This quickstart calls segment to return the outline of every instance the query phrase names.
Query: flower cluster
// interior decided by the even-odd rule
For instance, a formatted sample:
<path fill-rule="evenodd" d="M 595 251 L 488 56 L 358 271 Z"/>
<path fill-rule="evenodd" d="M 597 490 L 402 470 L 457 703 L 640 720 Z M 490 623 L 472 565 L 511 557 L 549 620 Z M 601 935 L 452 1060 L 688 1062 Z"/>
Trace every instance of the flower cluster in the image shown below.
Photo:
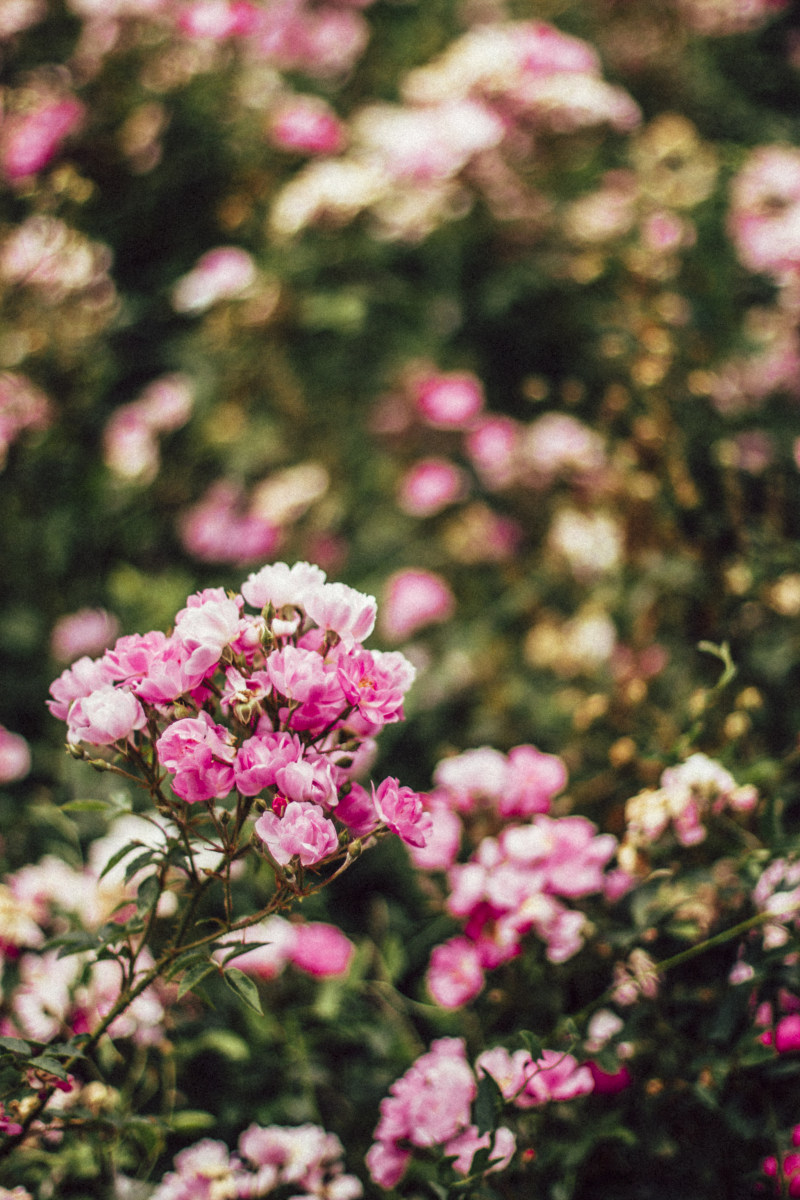
<path fill-rule="evenodd" d="M 671 827 L 682 846 L 696 845 L 708 837 L 706 823 L 710 817 L 726 812 L 745 813 L 752 811 L 758 800 L 756 789 L 751 785 L 739 786 L 731 774 L 718 763 L 701 753 L 694 753 L 683 763 L 665 770 L 661 776 L 659 789 L 641 792 L 628 801 L 626 808 L 626 834 L 620 850 L 620 861 L 626 869 L 635 870 L 640 852 L 647 850 Z"/>
<path fill-rule="evenodd" d="M 100 659 L 80 658 L 51 685 L 51 712 L 67 723 L 69 744 L 112 747 L 141 764 L 144 746 L 153 737 L 158 766 L 170 774 L 175 803 L 162 798 L 168 807 L 225 800 L 234 790 L 247 809 L 265 793 L 254 833 L 274 864 L 312 866 L 335 856 L 351 810 L 357 807 L 360 832 L 389 829 L 413 846 L 424 846 L 433 824 L 418 795 L 389 777 L 367 792 L 355 779 L 369 757 L 372 740 L 385 724 L 402 720 L 404 698 L 415 672 L 401 653 L 366 650 L 362 644 L 372 631 L 377 613 L 374 599 L 342 584 L 327 582 L 323 570 L 308 563 L 276 563 L 250 575 L 235 597 L 215 588 L 194 594 L 177 614 L 172 634 L 123 635 Z M 259 611 L 245 612 L 245 603 Z"/>
<path fill-rule="evenodd" d="M 238 1142 L 238 1154 L 232 1154 L 223 1142 L 205 1139 L 181 1152 L 175 1157 L 175 1170 L 166 1174 L 152 1196 L 152 1200 L 198 1200 L 223 1196 L 232 1200 L 267 1196 L 275 1190 L 290 1186 L 295 1200 L 355 1200 L 362 1195 L 362 1185 L 356 1177 L 345 1173 L 342 1161 L 343 1149 L 338 1138 L 316 1125 L 284 1126 L 260 1126 L 254 1124 L 242 1133 Z"/>
<path fill-rule="evenodd" d="M 504 754 L 487 746 L 441 761 L 435 771 L 436 788 L 425 800 L 434 820 L 434 831 L 428 846 L 410 853 L 419 868 L 447 871 L 446 909 L 464 923 L 464 933 L 433 949 L 427 984 L 435 1001 L 445 1007 L 458 1007 L 474 997 L 483 988 L 484 972 L 519 955 L 524 937 L 531 932 L 546 943 L 548 960 L 562 963 L 582 947 L 587 917 L 562 902 L 596 893 L 615 894 L 615 880 L 604 872 L 618 845 L 613 835 L 599 834 L 593 824 L 582 816 L 551 817 L 547 814 L 553 797 L 564 787 L 567 772 L 561 759 L 524 744 Z M 464 827 L 468 834 L 475 817 L 490 817 L 498 826 L 497 836 L 482 836 L 467 862 L 456 862 Z"/>
<path fill-rule="evenodd" d="M 374 1134 L 375 1140 L 367 1155 L 366 1162 L 373 1180 L 385 1189 L 394 1188 L 405 1172 L 415 1149 L 428 1150 L 437 1146 L 445 1156 L 454 1158 L 453 1168 L 462 1175 L 468 1175 L 476 1151 L 489 1148 L 489 1170 L 501 1170 L 508 1165 L 515 1150 L 515 1137 L 504 1125 L 496 1130 L 493 1137 L 488 1133 L 481 1135 L 472 1120 L 471 1107 L 478 1090 L 475 1074 L 467 1062 L 464 1041 L 458 1038 L 441 1038 L 432 1042 L 430 1050 L 417 1059 L 405 1074 L 391 1085 L 389 1095 L 380 1102 L 381 1117 Z"/>

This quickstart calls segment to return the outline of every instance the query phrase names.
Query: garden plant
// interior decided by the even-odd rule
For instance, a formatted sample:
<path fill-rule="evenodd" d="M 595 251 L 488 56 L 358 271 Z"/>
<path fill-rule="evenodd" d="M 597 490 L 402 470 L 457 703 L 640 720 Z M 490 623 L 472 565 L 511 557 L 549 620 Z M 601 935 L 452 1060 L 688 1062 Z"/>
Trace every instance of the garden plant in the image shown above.
<path fill-rule="evenodd" d="M 0 852 L 0 1200 L 521 1200 L 732 1200 L 800 1196 L 800 11 L 778 0 L 0 0 Z"/>

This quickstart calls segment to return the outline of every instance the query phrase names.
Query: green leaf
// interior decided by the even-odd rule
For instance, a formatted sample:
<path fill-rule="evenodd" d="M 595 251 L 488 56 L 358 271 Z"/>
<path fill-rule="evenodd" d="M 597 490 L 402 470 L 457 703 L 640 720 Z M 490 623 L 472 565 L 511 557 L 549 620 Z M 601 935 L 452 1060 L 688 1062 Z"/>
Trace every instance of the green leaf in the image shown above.
<path fill-rule="evenodd" d="M 135 841 L 122 847 L 116 851 L 105 865 L 102 870 L 99 877 L 102 878 L 124 859 L 128 855 L 143 844 L 139 841 Z"/>
<path fill-rule="evenodd" d="M 9 1053 L 23 1055 L 27 1057 L 31 1054 L 31 1045 L 26 1041 L 13 1037 L 5 1037 L 0 1037 L 0 1050 L 5 1050 Z"/>
<path fill-rule="evenodd" d="M 536 1061 L 542 1057 L 543 1049 L 543 1044 L 541 1038 L 527 1030 L 521 1030 L 518 1035 L 524 1047 L 528 1052 L 533 1060 Z"/>
<path fill-rule="evenodd" d="M 111 809 L 116 809 L 117 806 L 108 801 L 100 799 L 85 799 L 70 801 L 60 806 L 60 811 L 69 813 L 82 812 L 106 812 Z"/>
<path fill-rule="evenodd" d="M 161 884 L 158 875 L 150 875 L 138 886 L 136 905 L 138 914 L 143 915 L 151 910 L 157 902 L 161 892 Z"/>
<path fill-rule="evenodd" d="M 164 1133 L 159 1123 L 154 1118 L 138 1117 L 131 1117 L 125 1121 L 123 1128 L 124 1136 L 133 1138 L 142 1148 L 147 1158 L 151 1160 L 156 1158 L 163 1148 L 165 1140 Z"/>
<path fill-rule="evenodd" d="M 97 948 L 98 942 L 97 936 L 86 930 L 78 930 L 66 933 L 50 940 L 46 945 L 45 949 L 59 947 L 57 958 L 63 958 Z"/>
<path fill-rule="evenodd" d="M 186 971 L 181 980 L 178 988 L 177 999 L 182 999 L 184 995 L 191 991 L 204 979 L 211 974 L 218 970 L 217 966 L 213 963 L 206 959 L 204 962 L 197 963 Z"/>
<path fill-rule="evenodd" d="M 41 1055 L 30 1059 L 29 1065 L 53 1075 L 63 1080 L 67 1080 L 67 1074 L 62 1064 L 56 1059 L 47 1055 Z"/>
<path fill-rule="evenodd" d="M 257 987 L 255 983 L 243 972 L 235 968 L 230 968 L 224 972 L 224 979 L 229 988 L 242 999 L 244 1003 L 259 1015 L 264 1016 Z"/>
<path fill-rule="evenodd" d="M 497 1118 L 504 1105 L 504 1100 L 498 1085 L 490 1074 L 482 1074 L 478 1081 L 478 1089 L 476 1098 L 473 1104 L 473 1118 L 480 1135 L 494 1130 L 497 1125 Z"/>
<path fill-rule="evenodd" d="M 158 852 L 152 849 L 148 849 L 134 859 L 126 866 L 124 880 L 127 884 L 138 871 L 151 864 L 158 856 Z"/>
<path fill-rule="evenodd" d="M 185 1134 L 196 1134 L 214 1128 L 217 1122 L 213 1114 L 200 1110 L 182 1110 L 171 1117 L 170 1124 L 173 1132 Z"/>

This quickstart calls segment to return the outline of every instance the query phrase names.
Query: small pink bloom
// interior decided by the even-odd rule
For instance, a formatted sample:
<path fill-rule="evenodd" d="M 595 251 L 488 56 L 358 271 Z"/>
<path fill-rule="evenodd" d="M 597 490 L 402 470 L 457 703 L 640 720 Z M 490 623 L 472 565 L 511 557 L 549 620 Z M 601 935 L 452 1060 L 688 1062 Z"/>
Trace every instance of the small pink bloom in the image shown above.
<path fill-rule="evenodd" d="M 228 731 L 222 726 L 216 725 L 205 711 L 196 718 L 184 718 L 169 726 L 156 743 L 159 760 L 166 769 L 175 774 L 172 784 L 173 791 L 189 803 L 226 797 L 234 785 L 234 770 L 232 765 L 236 749 L 230 744 Z"/>
<path fill-rule="evenodd" d="M 174 636 L 189 652 L 184 666 L 189 673 L 206 673 L 216 665 L 224 648 L 236 639 L 240 625 L 240 605 L 223 594 L 203 598 L 199 595 L 188 598 L 187 607 L 176 615 Z"/>
<path fill-rule="evenodd" d="M 562 760 L 556 756 L 544 753 L 531 745 L 520 745 L 509 750 L 506 785 L 499 798 L 498 810 L 503 817 L 524 816 L 548 811 L 552 798 L 565 786 L 567 778 L 566 768 Z"/>
<path fill-rule="evenodd" d="M 346 644 L 351 645 L 355 642 L 363 642 L 370 634 L 374 627 L 377 608 L 375 598 L 357 591 L 342 583 L 322 583 L 308 591 L 305 597 L 304 605 L 307 615 L 322 629 L 336 633 Z"/>
<path fill-rule="evenodd" d="M 25 777 L 31 769 L 31 756 L 29 747 L 25 738 L 18 734 L 13 733 L 0 725 L 0 784 L 15 782 Z"/>
<path fill-rule="evenodd" d="M 55 717 L 61 720 L 67 720 L 70 704 L 79 698 L 87 695 L 113 680 L 114 676 L 110 665 L 103 659 L 92 659 L 84 655 L 62 673 L 50 686 L 51 700 L 47 701 L 48 708 Z"/>
<path fill-rule="evenodd" d="M 433 949 L 427 976 L 427 987 L 434 1001 L 443 1008 L 452 1009 L 462 1006 L 477 996 L 484 986 L 484 973 L 478 950 L 473 942 L 463 937 L 456 937 Z"/>
<path fill-rule="evenodd" d="M 425 518 L 434 515 L 449 505 L 462 498 L 466 491 L 466 481 L 464 473 L 448 460 L 441 458 L 429 458 L 417 462 L 406 472 L 401 481 L 398 497 L 399 507 L 410 516 Z"/>
<path fill-rule="evenodd" d="M 336 806 L 338 801 L 337 785 L 332 764 L 323 758 L 313 761 L 312 759 L 293 759 L 275 770 L 275 784 L 285 799 L 297 801 L 307 801 L 328 808 Z"/>
<path fill-rule="evenodd" d="M 102 653 L 115 639 L 119 630 L 119 623 L 116 617 L 104 610 L 85 608 L 59 618 L 53 628 L 50 640 L 50 649 L 54 658 L 62 662 L 70 662 L 82 655 L 97 655 Z"/>
<path fill-rule="evenodd" d="M 204 254 L 190 272 L 179 279 L 173 290 L 172 303 L 176 312 L 187 313 L 203 312 L 222 300 L 233 299 L 239 296 L 253 284 L 256 278 L 256 269 L 251 256 L 244 250 L 233 246 L 216 248 Z"/>
<path fill-rule="evenodd" d="M 276 732 L 257 735 L 244 741 L 237 752 L 234 766 L 236 787 L 243 796 L 256 796 L 267 787 L 274 786 L 276 782 L 276 772 L 287 764 L 298 760 L 302 757 L 303 749 L 298 737 L 287 732 Z"/>
<path fill-rule="evenodd" d="M 316 977 L 327 977 L 343 975 L 348 971 L 355 949 L 353 943 L 335 926 L 321 922 L 294 925 L 294 940 L 290 954 L 291 961 L 297 967 Z"/>
<path fill-rule="evenodd" d="M 446 871 L 452 866 L 456 859 L 461 842 L 462 828 L 461 821 L 448 804 L 436 799 L 436 794 L 428 798 L 426 806 L 432 817 L 432 828 L 427 842 L 424 847 L 409 846 L 409 853 L 414 866 L 420 869 Z"/>
<path fill-rule="evenodd" d="M 251 574 L 242 585 L 241 592 L 247 603 L 258 609 L 262 609 L 269 605 L 278 610 L 288 607 L 303 607 L 308 592 L 324 583 L 326 579 L 325 572 L 315 565 L 305 562 L 298 562 L 290 566 L 281 562 L 270 564 Z"/>
<path fill-rule="evenodd" d="M 346 139 L 345 127 L 328 104 L 317 96 L 297 95 L 281 103 L 271 119 L 269 131 L 271 139 L 276 145 L 284 149 L 310 154 L 336 154 L 343 149 Z"/>
<path fill-rule="evenodd" d="M 592 1074 L 587 1065 L 579 1065 L 573 1056 L 552 1050 L 544 1050 L 541 1057 L 536 1061 L 523 1091 L 516 1099 L 516 1103 L 520 1108 L 550 1101 L 567 1100 L 592 1092 L 594 1085 Z"/>
<path fill-rule="evenodd" d="M 143 708 L 134 694 L 126 689 L 107 684 L 89 694 L 76 700 L 70 709 L 68 720 L 68 740 L 71 744 L 83 741 L 96 745 L 109 745 L 114 742 L 127 739 L 134 730 L 141 729 L 147 723 Z"/>
<path fill-rule="evenodd" d="M 409 787 L 401 786 L 396 778 L 386 778 L 379 785 L 377 789 L 373 788 L 373 800 L 377 814 L 383 823 L 404 841 L 413 846 L 426 846 L 433 822 L 431 815 L 424 810 L 420 796 Z"/>
<path fill-rule="evenodd" d="M 5 120 L 0 130 L 0 165 L 7 178 L 14 181 L 27 178 L 41 170 L 55 156 L 63 142 L 80 124 L 84 115 L 84 107 L 75 97 L 67 97 L 46 104 L 30 113 L 13 114 Z"/>
<path fill-rule="evenodd" d="M 387 582 L 387 590 L 381 613 L 381 621 L 384 632 L 394 641 L 403 640 L 427 625 L 448 621 L 455 611 L 455 597 L 443 578 L 437 574 L 421 569 L 404 569 L 392 575 Z"/>
<path fill-rule="evenodd" d="M 800 1049 L 800 1014 L 794 1013 L 781 1018 L 776 1025 L 774 1041 L 776 1050 L 780 1053 L 786 1053 Z"/>
<path fill-rule="evenodd" d="M 315 803 L 293 801 L 287 805 L 282 817 L 268 811 L 262 814 L 255 825 L 255 833 L 264 842 L 275 861 L 281 865 L 287 865 L 295 855 L 305 867 L 321 861 L 335 852 L 338 847 L 338 836 L 333 822 L 326 818 Z"/>
<path fill-rule="evenodd" d="M 468 372 L 450 372 L 430 375 L 419 380 L 416 385 L 416 404 L 423 418 L 434 427 L 458 429 L 465 428 L 484 406 L 483 388 L 477 377 Z"/>
<path fill-rule="evenodd" d="M 371 795 L 359 783 L 352 783 L 349 792 L 339 800 L 336 812 L 337 819 L 346 825 L 351 835 L 357 838 L 364 837 L 373 832 L 380 823 Z"/>
<path fill-rule="evenodd" d="M 491 489 L 507 487 L 514 482 L 518 470 L 517 457 L 521 434 L 521 426 L 510 417 L 492 415 L 476 418 L 465 438 L 465 450 L 476 471 L 486 487 Z"/>

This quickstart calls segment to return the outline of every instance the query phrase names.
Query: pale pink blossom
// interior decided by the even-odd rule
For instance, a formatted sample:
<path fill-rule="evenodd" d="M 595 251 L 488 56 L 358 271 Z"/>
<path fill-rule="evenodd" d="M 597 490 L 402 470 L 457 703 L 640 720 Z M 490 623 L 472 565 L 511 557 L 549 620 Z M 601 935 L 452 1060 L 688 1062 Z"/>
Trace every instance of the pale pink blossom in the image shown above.
<path fill-rule="evenodd" d="M 409 515 L 422 518 L 434 515 L 455 502 L 463 498 L 466 493 L 466 479 L 464 473 L 449 460 L 441 458 L 427 458 L 416 463 L 406 472 L 401 480 L 398 495 L 398 506 Z"/>
<path fill-rule="evenodd" d="M 314 760 L 307 758 L 300 758 L 291 760 L 275 769 L 275 784 L 282 796 L 291 801 L 306 801 L 328 808 L 336 806 L 338 801 L 337 783 L 332 764 L 323 758 Z"/>
<path fill-rule="evenodd" d="M 305 612 L 324 631 L 336 633 L 348 645 L 366 640 L 374 628 L 377 609 L 375 598 L 355 590 L 340 582 L 332 583 L 322 583 L 308 590 L 304 599 Z"/>
<path fill-rule="evenodd" d="M 373 784 L 373 801 L 377 815 L 386 826 L 408 844 L 414 846 L 422 846 L 426 844 L 432 828 L 433 820 L 430 814 L 425 811 L 420 796 L 409 787 L 401 786 L 398 780 L 390 777 L 383 780 L 376 789 Z"/>
<path fill-rule="evenodd" d="M 294 938 L 290 953 L 290 958 L 293 965 L 316 977 L 323 978 L 347 974 L 355 949 L 353 944 L 338 927 L 321 922 L 308 922 L 293 926 Z"/>
<path fill-rule="evenodd" d="M 277 611 L 287 607 L 303 607 L 307 593 L 325 582 L 325 572 L 318 567 L 307 562 L 298 562 L 290 566 L 281 562 L 268 565 L 249 575 L 247 579 L 242 585 L 241 592 L 248 604 L 260 610 L 270 604 Z"/>
<path fill-rule="evenodd" d="M 256 281 L 256 269 L 252 257 L 240 248 L 231 246 L 217 248 L 204 253 L 190 272 L 179 279 L 172 291 L 172 304 L 175 311 L 182 313 L 202 313 L 218 302 L 239 297 Z"/>
<path fill-rule="evenodd" d="M 88 695 L 77 699 L 71 706 L 68 717 L 68 741 L 73 744 L 83 741 L 96 745 L 109 745 L 117 741 L 125 740 L 136 730 L 143 728 L 146 723 L 146 717 L 140 702 L 131 691 L 106 684 Z"/>
<path fill-rule="evenodd" d="M 30 749 L 25 738 L 0 725 L 0 785 L 17 781 L 23 778 L 29 773 L 31 765 L 31 758 Z"/>
<path fill-rule="evenodd" d="M 484 972 L 479 952 L 474 942 L 464 937 L 456 937 L 435 947 L 431 954 L 426 981 L 429 994 L 440 1007 L 450 1009 L 461 1007 L 477 996 L 484 986 Z"/>
<path fill-rule="evenodd" d="M 461 842 L 462 830 L 462 823 L 447 801 L 441 800 L 436 792 L 422 799 L 432 819 L 432 827 L 425 846 L 419 847 L 409 845 L 409 855 L 415 867 L 422 870 L 447 871 L 455 862 Z"/>
<path fill-rule="evenodd" d="M 580 421 L 568 414 L 554 412 L 545 414 L 529 425 L 520 439 L 518 451 L 521 462 L 530 474 L 530 481 L 539 486 L 545 486 L 558 476 L 581 478 L 595 474 L 604 467 L 606 459 L 603 439 L 599 434 Z"/>
<path fill-rule="evenodd" d="M 155 743 L 159 761 L 169 771 L 174 773 L 172 784 L 173 791 L 189 803 L 227 796 L 234 785 L 234 770 L 232 765 L 235 755 L 229 732 L 222 726 L 216 725 L 206 712 L 201 711 L 197 718 L 182 718 L 168 727 Z"/>
<path fill-rule="evenodd" d="M 57 99 L 47 100 L 32 111 L 23 113 L 13 113 L 0 124 L 0 168 L 7 178 L 13 181 L 24 180 L 40 171 L 56 155 L 65 139 L 79 127 L 84 117 L 84 107 L 74 96 L 67 96 Z"/>
<path fill-rule="evenodd" d="M 50 686 L 51 700 L 47 701 L 48 708 L 55 717 L 61 720 L 67 720 L 70 706 L 77 699 L 88 695 L 105 684 L 112 682 L 114 677 L 111 665 L 103 659 L 93 659 L 83 655 L 61 674 Z"/>
<path fill-rule="evenodd" d="M 264 812 L 255 824 L 255 833 L 266 845 L 273 859 L 282 866 L 288 864 L 296 855 L 303 866 L 311 866 L 323 860 L 338 849 L 338 836 L 333 822 L 326 818 L 317 805 L 309 802 L 291 801 L 281 817 L 270 811 Z"/>
<path fill-rule="evenodd" d="M 381 623 L 384 633 L 394 641 L 402 641 L 428 625 L 448 621 L 455 611 L 455 598 L 448 584 L 439 574 L 419 568 L 407 568 L 394 573 L 387 582 L 385 596 L 381 612 Z"/>
<path fill-rule="evenodd" d="M 256 735 L 244 741 L 238 749 L 234 765 L 236 787 L 243 796 L 256 796 L 267 787 L 275 785 L 277 771 L 288 763 L 299 760 L 304 752 L 298 737 L 287 732 L 273 732 Z"/>
<path fill-rule="evenodd" d="M 119 631 L 119 621 L 114 615 L 103 609 L 84 608 L 59 618 L 53 627 L 50 638 L 50 650 L 53 658 L 61 662 L 70 662 L 83 655 L 99 655 L 113 642 Z"/>
<path fill-rule="evenodd" d="M 269 135 L 274 144 L 284 149 L 309 154 L 335 154 L 344 148 L 346 137 L 345 127 L 328 104 L 319 97 L 308 95 L 296 95 L 283 100 L 271 116 L 269 126 Z"/>
<path fill-rule="evenodd" d="M 52 418 L 52 406 L 46 395 L 25 376 L 9 372 L 3 372 L 0 376 L 0 469 L 4 465 L 9 447 L 21 433 L 27 430 L 40 431 L 47 428 Z"/>
<path fill-rule="evenodd" d="M 486 415 L 476 419 L 466 435 L 464 444 L 467 455 L 485 486 L 491 489 L 506 488 L 515 481 L 518 471 L 518 455 L 523 427 L 512 418 L 498 415 Z"/>
<path fill-rule="evenodd" d="M 217 663 L 225 647 L 235 640 L 238 635 L 240 626 L 240 604 L 223 593 L 206 596 L 199 594 L 189 597 L 186 607 L 176 615 L 174 637 L 190 652 L 185 665 L 188 672 L 206 672 Z"/>
<path fill-rule="evenodd" d="M 276 523 L 252 511 L 242 491 L 235 485 L 223 479 L 212 484 L 198 502 L 184 510 L 178 521 L 178 533 L 185 548 L 193 557 L 210 562 L 230 562 L 236 565 L 244 565 L 271 556 L 280 544 L 281 532 Z"/>
<path fill-rule="evenodd" d="M 248 33 L 256 26 L 259 10 L 247 0 L 191 0 L 179 9 L 177 21 L 179 29 L 188 36 L 202 39 L 223 40 L 229 37 Z"/>
<path fill-rule="evenodd" d="M 483 388 L 478 378 L 470 372 L 432 373 L 421 377 L 415 382 L 414 391 L 417 408 L 424 420 L 435 427 L 458 429 L 466 428 L 483 408 L 484 402 Z"/>
<path fill-rule="evenodd" d="M 728 228 L 741 261 L 749 270 L 779 275 L 796 271 L 800 265 L 800 150 L 790 145 L 766 145 L 753 150 L 732 184 Z"/>
<path fill-rule="evenodd" d="M 533 1063 L 524 1088 L 515 1098 L 516 1106 L 525 1108 L 551 1101 L 559 1101 L 570 1100 L 589 1093 L 594 1089 L 594 1081 L 588 1066 L 579 1064 L 573 1056 L 562 1052 L 545 1049 L 540 1058 Z"/>

